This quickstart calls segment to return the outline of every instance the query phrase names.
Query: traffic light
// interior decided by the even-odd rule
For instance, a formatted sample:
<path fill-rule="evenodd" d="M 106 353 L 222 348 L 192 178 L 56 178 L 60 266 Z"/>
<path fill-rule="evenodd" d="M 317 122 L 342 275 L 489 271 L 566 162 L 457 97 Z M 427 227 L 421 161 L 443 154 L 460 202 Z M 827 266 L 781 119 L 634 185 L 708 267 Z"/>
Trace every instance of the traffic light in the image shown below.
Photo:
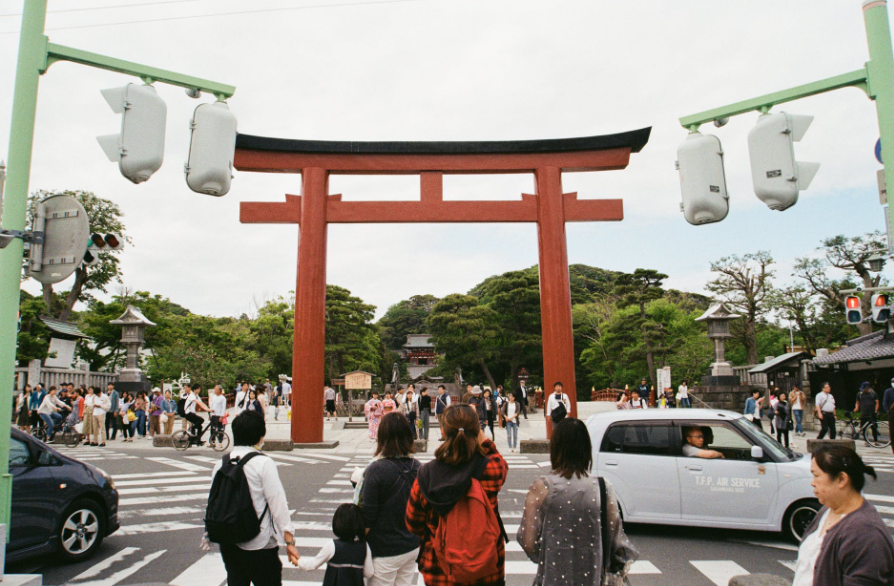
<path fill-rule="evenodd" d="M 888 293 L 877 293 L 872 295 L 871 299 L 872 313 L 872 318 L 875 323 L 887 323 L 890 316 L 890 310 L 888 297 Z"/>
<path fill-rule="evenodd" d="M 195 110 L 193 118 L 190 124 L 191 136 L 188 160 L 184 168 L 187 184 L 191 190 L 200 193 L 217 196 L 223 196 L 229 191 L 231 182 L 236 140 L 236 119 L 225 102 L 200 104 Z"/>
<path fill-rule="evenodd" d="M 753 183 L 756 196 L 772 210 L 782 211 L 794 205 L 798 199 L 799 191 L 807 188 L 818 170 L 820 164 L 795 161 L 793 142 L 801 140 L 813 120 L 813 116 L 789 114 L 785 112 L 760 115 L 754 128 L 749 132 L 748 141 Z"/>
<path fill-rule="evenodd" d="M 863 318 L 860 297 L 852 295 L 850 295 L 845 298 L 846 318 L 847 323 L 851 325 L 857 325 L 863 322 Z"/>
<path fill-rule="evenodd" d="M 114 112 L 123 114 L 120 134 L 100 136 L 96 138 L 111 162 L 118 162 L 120 171 L 124 177 L 137 184 L 147 180 L 163 163 L 166 115 L 166 105 L 151 85 L 128 84 L 123 87 L 101 90 L 102 94 Z"/>
<path fill-rule="evenodd" d="M 729 207 L 723 160 L 723 153 L 719 139 L 713 135 L 704 135 L 698 132 L 693 132 L 688 135 L 686 140 L 679 145 L 677 152 L 677 167 L 679 171 L 682 195 L 681 210 L 689 223 L 695 225 L 719 222 L 727 216 Z"/>
<path fill-rule="evenodd" d="M 106 234 L 92 233 L 88 240 L 88 246 L 83 258 L 83 263 L 88 266 L 95 266 L 99 261 L 99 253 L 109 251 L 121 250 L 124 244 L 123 239 L 118 235 L 110 233 Z"/>

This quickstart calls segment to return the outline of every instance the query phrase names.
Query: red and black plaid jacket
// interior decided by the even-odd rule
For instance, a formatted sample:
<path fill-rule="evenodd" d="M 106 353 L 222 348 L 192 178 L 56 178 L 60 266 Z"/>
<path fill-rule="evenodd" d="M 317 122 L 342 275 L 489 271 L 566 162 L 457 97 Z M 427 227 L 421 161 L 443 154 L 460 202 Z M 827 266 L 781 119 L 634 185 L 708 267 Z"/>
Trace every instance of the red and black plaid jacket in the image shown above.
<path fill-rule="evenodd" d="M 434 551 L 432 540 L 438 526 L 440 515 L 434 511 L 421 490 L 417 480 L 413 485 L 407 506 L 406 523 L 410 532 L 419 536 L 421 541 L 420 548 L 419 569 L 427 586 L 454 586 L 458 584 L 443 573 Z M 488 457 L 488 461 L 479 480 L 494 510 L 498 512 L 498 495 L 507 477 L 508 465 L 491 440 L 487 440 L 482 443 Z M 475 582 L 475 584 L 486 585 L 499 584 L 503 582 L 505 573 L 505 545 L 502 538 L 497 543 L 498 553 L 498 571 L 491 576 Z"/>

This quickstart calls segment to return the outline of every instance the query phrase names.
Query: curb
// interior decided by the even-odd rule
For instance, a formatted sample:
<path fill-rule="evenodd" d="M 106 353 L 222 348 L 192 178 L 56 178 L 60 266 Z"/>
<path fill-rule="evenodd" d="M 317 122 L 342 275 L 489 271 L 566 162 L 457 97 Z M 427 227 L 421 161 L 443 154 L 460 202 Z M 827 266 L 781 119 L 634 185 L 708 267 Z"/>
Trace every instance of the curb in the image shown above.
<path fill-rule="evenodd" d="M 550 454 L 550 444 L 548 439 L 530 439 L 528 440 L 521 440 L 519 443 L 519 453 L 536 454 Z"/>
<path fill-rule="evenodd" d="M 811 454 L 823 445 L 836 445 L 848 448 L 856 452 L 856 442 L 852 439 L 807 439 L 806 446 L 806 451 Z"/>
<path fill-rule="evenodd" d="M 334 440 L 332 441 L 328 441 L 313 443 L 293 443 L 292 445 L 294 449 L 333 449 L 339 446 L 339 440 Z M 266 447 L 266 441 L 265 443 L 265 449 Z M 275 440 L 269 440 L 272 441 L 277 441 Z"/>

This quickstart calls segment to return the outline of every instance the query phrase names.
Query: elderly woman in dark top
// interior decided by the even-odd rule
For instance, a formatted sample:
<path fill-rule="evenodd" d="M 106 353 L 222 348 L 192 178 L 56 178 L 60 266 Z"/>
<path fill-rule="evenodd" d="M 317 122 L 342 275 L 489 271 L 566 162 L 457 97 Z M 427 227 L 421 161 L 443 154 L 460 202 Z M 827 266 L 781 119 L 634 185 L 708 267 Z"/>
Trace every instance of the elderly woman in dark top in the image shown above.
<path fill-rule="evenodd" d="M 606 481 L 604 503 L 598 478 L 589 476 L 593 461 L 591 441 L 586 425 L 578 419 L 567 417 L 554 427 L 550 442 L 551 473 L 535 481 L 529 490 L 517 539 L 530 559 L 538 564 L 533 586 L 550 585 L 599 586 L 606 584 L 625 584 L 627 571 L 638 555 L 624 533 L 617 503 L 611 484 Z M 602 527 L 604 518 L 609 527 Z"/>
<path fill-rule="evenodd" d="M 409 585 L 416 571 L 416 561 L 419 551 L 419 539 L 408 530 L 405 521 L 405 513 L 410 493 L 421 464 L 413 456 L 413 437 L 409 421 L 403 413 L 394 412 L 384 415 L 379 424 L 377 439 L 376 458 L 367 468 L 363 477 L 361 511 L 367 532 L 367 542 L 371 550 L 375 576 L 369 580 L 369 586 L 400 586 Z"/>
<path fill-rule="evenodd" d="M 867 474 L 877 479 L 875 471 L 864 463 L 857 453 L 847 447 L 824 445 L 814 452 L 811 467 L 814 492 L 823 507 L 807 530 L 800 545 L 793 586 L 889 586 L 894 584 L 894 546 L 887 528 L 876 509 L 861 494 Z"/>

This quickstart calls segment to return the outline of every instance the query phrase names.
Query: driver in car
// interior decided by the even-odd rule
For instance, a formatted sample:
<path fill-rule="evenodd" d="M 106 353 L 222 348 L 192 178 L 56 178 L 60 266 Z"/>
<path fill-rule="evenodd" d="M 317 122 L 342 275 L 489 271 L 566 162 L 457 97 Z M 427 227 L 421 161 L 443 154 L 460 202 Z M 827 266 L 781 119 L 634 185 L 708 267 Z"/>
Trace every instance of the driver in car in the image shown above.
<path fill-rule="evenodd" d="M 701 427 L 695 426 L 690 426 L 683 429 L 685 439 L 685 443 L 682 448 L 683 454 L 687 457 L 695 457 L 709 459 L 724 458 L 723 454 L 715 450 L 705 449 L 705 434 Z"/>

